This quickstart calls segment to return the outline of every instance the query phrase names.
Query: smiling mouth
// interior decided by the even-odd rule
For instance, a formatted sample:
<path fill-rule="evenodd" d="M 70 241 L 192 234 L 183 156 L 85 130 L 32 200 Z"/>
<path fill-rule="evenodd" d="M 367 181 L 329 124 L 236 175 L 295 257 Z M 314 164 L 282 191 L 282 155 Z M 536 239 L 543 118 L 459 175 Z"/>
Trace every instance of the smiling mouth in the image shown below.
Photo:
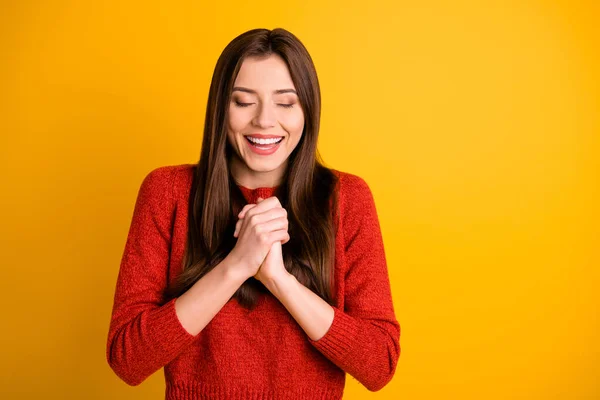
<path fill-rule="evenodd" d="M 253 142 L 248 136 L 245 136 L 245 138 L 252 146 L 263 149 L 268 149 L 276 146 L 282 142 L 283 141 L 283 137 L 282 137 L 277 141 L 272 143 L 262 144 Z"/>

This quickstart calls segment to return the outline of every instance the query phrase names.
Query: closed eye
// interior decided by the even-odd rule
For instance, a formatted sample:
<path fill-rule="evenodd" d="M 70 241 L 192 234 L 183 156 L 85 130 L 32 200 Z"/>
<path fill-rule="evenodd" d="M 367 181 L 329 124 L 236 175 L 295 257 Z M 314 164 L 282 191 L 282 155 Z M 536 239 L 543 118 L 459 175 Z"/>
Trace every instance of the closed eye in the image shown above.
<path fill-rule="evenodd" d="M 235 102 L 236 106 L 241 107 L 247 107 L 255 103 L 243 103 L 236 101 Z M 277 104 L 280 106 L 286 108 L 291 108 L 295 105 L 293 104 Z"/>

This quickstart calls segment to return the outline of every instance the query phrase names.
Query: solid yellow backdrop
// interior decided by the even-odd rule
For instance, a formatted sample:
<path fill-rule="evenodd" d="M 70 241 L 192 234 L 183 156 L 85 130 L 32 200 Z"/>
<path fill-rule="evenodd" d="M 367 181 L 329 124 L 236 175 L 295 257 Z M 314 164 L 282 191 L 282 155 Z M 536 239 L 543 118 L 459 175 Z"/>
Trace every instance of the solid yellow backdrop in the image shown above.
<path fill-rule="evenodd" d="M 138 387 L 129 387 L 117 378 L 105 361 L 105 345 L 117 274 L 137 191 L 145 173 L 158 166 L 198 160 L 207 94 L 214 65 L 225 44 L 247 29 L 284 27 L 299 36 L 313 56 L 322 86 L 323 110 L 319 150 L 329 166 L 363 176 L 372 188 L 380 215 L 397 316 L 402 327 L 402 353 L 394 380 L 379 393 L 371 393 L 348 375 L 346 399 L 594 399 L 600 396 L 599 294 L 600 114 L 599 5 L 593 1 L 397 1 L 207 2 L 115 1 L 5 1 L 0 8 L 1 158 L 3 189 L 1 203 L 4 304 L 0 398 L 9 399 L 163 399 L 164 382 L 161 370 Z"/>

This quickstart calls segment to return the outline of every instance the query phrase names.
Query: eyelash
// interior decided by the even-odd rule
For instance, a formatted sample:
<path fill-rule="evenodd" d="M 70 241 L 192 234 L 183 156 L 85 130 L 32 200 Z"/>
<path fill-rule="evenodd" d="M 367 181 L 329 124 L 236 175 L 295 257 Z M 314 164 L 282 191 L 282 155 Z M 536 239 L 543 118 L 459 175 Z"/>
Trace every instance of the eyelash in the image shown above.
<path fill-rule="evenodd" d="M 251 105 L 253 103 L 241 103 L 237 101 L 235 101 L 236 106 L 241 107 L 247 107 Z M 295 105 L 293 104 L 277 104 L 285 108 L 291 108 Z"/>

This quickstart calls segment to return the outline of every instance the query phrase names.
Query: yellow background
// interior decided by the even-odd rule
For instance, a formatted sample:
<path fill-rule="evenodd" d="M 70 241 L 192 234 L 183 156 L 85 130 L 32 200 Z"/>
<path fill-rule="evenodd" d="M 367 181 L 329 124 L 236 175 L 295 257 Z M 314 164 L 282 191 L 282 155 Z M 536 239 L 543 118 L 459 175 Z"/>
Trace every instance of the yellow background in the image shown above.
<path fill-rule="evenodd" d="M 220 4 L 197 1 L 14 1 L 4 1 L 0 7 L 0 158 L 3 184 L 0 208 L 4 299 L 0 396 L 5 399 L 162 399 L 164 387 L 162 369 L 138 387 L 128 387 L 111 371 L 105 359 L 105 345 L 117 274 L 137 191 L 145 174 L 157 166 L 197 161 L 209 85 L 216 59 L 229 41 L 247 29 L 284 27 L 297 34 L 314 58 L 322 87 L 323 109 L 319 148 L 328 166 L 363 176 L 374 192 L 383 231 L 396 311 L 402 327 L 402 353 L 394 380 L 378 393 L 371 393 L 348 375 L 346 399 L 600 399 L 599 271 L 600 147 L 600 8 L 597 1 L 300 1 L 226 1 Z"/>

